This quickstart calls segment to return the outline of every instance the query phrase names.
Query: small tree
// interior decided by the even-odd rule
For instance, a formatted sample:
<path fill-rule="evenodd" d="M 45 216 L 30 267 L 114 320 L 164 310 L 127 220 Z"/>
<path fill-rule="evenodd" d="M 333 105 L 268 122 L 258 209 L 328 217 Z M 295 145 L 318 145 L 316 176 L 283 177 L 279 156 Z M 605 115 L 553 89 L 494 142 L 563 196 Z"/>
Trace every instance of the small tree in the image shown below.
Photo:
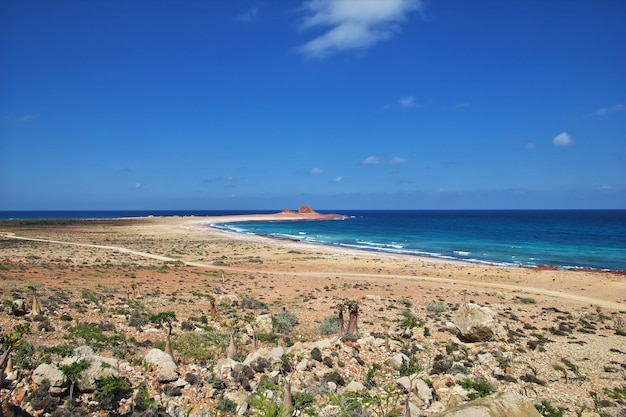
<path fill-rule="evenodd" d="M 210 314 L 212 319 L 214 319 L 216 318 L 218 314 L 215 302 L 216 301 L 214 297 L 212 296 L 208 296 L 210 303 Z"/>
<path fill-rule="evenodd" d="M 150 319 L 151 322 L 156 323 L 162 326 L 167 324 L 168 332 L 166 338 L 165 352 L 171 356 L 172 360 L 176 361 L 175 360 L 171 342 L 172 324 L 176 320 L 176 316 L 174 312 L 170 311 L 165 311 L 151 316 Z"/>
<path fill-rule="evenodd" d="M 226 358 L 229 359 L 233 359 L 237 352 L 237 348 L 235 344 L 234 338 L 235 330 L 230 331 L 230 338 L 228 347 L 226 349 Z"/>
<path fill-rule="evenodd" d="M 338 331 L 338 337 L 341 338 L 344 336 L 344 311 L 345 305 L 342 303 L 338 303 L 335 308 L 337 309 L 339 322 Z"/>
<path fill-rule="evenodd" d="M 29 324 L 21 324 L 14 327 L 12 334 L 4 334 L 0 335 L 0 345 L 5 349 L 0 358 L 0 387 L 4 385 L 5 380 L 5 376 L 11 353 L 14 349 L 20 346 L 24 335 L 30 333 L 30 328 Z"/>
<path fill-rule="evenodd" d="M 32 286 L 28 286 L 28 288 L 32 293 L 32 297 L 31 314 L 34 316 L 42 314 L 43 312 L 41 305 L 38 300 L 36 287 Z"/>
<path fill-rule="evenodd" d="M 90 363 L 87 359 L 82 359 L 82 360 L 74 362 L 69 365 L 64 365 L 60 368 L 62 372 L 71 383 L 70 387 L 69 398 L 69 403 L 72 404 L 73 402 L 73 394 L 75 385 L 81 373 L 85 370 L 90 367 Z"/>
<path fill-rule="evenodd" d="M 359 311 L 358 302 L 354 300 L 349 300 L 346 304 L 349 314 L 349 322 L 347 332 L 352 335 L 358 335 L 358 319 Z"/>

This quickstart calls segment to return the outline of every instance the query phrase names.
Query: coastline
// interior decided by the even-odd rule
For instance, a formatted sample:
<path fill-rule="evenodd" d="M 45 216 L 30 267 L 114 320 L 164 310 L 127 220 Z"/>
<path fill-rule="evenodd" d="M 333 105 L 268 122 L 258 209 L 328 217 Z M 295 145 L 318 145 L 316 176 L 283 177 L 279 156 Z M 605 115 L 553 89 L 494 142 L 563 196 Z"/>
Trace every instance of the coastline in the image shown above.
<path fill-rule="evenodd" d="M 620 374 L 605 371 L 624 361 L 626 353 L 616 348 L 623 344 L 624 336 L 616 335 L 614 324 L 626 320 L 626 280 L 624 276 L 600 271 L 574 271 L 491 266 L 290 241 L 261 236 L 229 233 L 209 225 L 220 222 L 283 219 L 288 216 L 251 215 L 208 217 L 156 217 L 65 221 L 0 222 L 0 272 L 9 297 L 27 298 L 31 287 L 36 289 L 55 333 L 37 329 L 27 340 L 49 346 L 67 343 L 62 316 L 67 315 L 82 323 L 114 323 L 117 332 L 137 341 L 132 355 L 144 355 L 155 342 L 162 341 L 163 329 L 145 324 L 141 332 L 128 323 L 129 309 L 138 304 L 151 313 L 173 311 L 179 321 L 175 324 L 175 335 L 197 334 L 203 328 L 194 325 L 203 315 L 211 331 L 225 333 L 230 319 L 289 312 L 298 317 L 298 324 L 289 335 L 290 343 L 307 345 L 321 339 L 330 341 L 323 355 L 336 351 L 345 365 L 333 368 L 356 381 L 363 381 L 371 363 L 388 364 L 393 355 L 406 351 L 398 347 L 390 352 L 368 342 L 388 331 L 400 340 L 409 339 L 423 347 L 414 353 L 427 379 L 431 381 L 441 401 L 448 406 L 456 400 L 449 387 L 457 378 L 451 374 L 429 374 L 437 355 L 447 355 L 447 349 L 459 349 L 474 361 L 468 375 L 487 376 L 501 392 L 520 392 L 531 388 L 537 400 L 546 399 L 568 408 L 567 417 L 574 417 L 574 406 L 594 406 L 591 397 L 581 400 L 580 390 L 597 392 L 624 383 Z M 503 340 L 469 344 L 458 339 L 453 322 L 457 309 L 468 302 L 487 307 L 496 314 L 496 321 L 510 332 Z M 367 339 L 344 344 L 335 337 L 320 335 L 320 326 L 342 300 L 358 300 L 361 320 L 360 331 Z M 579 384 L 567 383 L 553 366 L 563 357 L 578 365 L 585 378 Z M 197 410 L 213 402 L 211 395 L 196 387 L 182 388 L 188 408 Z M 193 371 L 209 379 L 214 375 L 212 366 L 204 370 L 178 350 L 180 375 Z M 144 370 L 127 362 L 122 373 L 135 385 L 146 379 Z M 424 325 L 409 331 L 398 324 L 408 312 Z M 9 330 L 24 320 L 5 313 L 0 314 L 0 326 Z M 546 386 L 524 382 L 531 364 Z M 306 383 L 316 367 L 298 372 L 294 380 Z M 504 352 L 509 356 L 506 371 L 493 359 Z M 211 296 L 223 315 L 209 318 Z M 163 387 L 154 381 L 149 387 L 151 395 L 157 395 Z M 16 390 L 18 403 L 34 385 Z M 354 348 L 361 349 L 362 367 L 354 361 Z M 276 342 L 263 342 L 262 349 L 275 349 Z M 223 358 L 223 347 L 217 347 L 214 358 Z M 505 371 L 509 380 L 494 379 Z M 250 342 L 241 345 L 245 357 Z M 398 372 L 388 368 L 384 375 L 394 375 Z M 485 351 L 494 357 L 484 361 Z"/>

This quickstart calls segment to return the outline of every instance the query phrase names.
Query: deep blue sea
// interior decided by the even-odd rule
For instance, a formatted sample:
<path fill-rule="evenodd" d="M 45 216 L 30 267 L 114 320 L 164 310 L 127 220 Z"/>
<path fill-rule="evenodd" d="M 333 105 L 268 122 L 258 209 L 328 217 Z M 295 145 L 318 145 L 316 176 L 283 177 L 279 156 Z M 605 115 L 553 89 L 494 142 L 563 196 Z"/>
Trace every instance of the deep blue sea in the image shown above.
<path fill-rule="evenodd" d="M 588 268 L 614 270 L 626 270 L 626 210 L 487 210 L 473 211 L 381 210 L 369 211 L 337 210 L 332 212 L 344 215 L 341 220 L 317 221 L 285 221 L 225 223 L 216 226 L 237 233 L 257 234 L 293 239 L 311 243 L 432 257 L 436 258 L 512 266 L 517 265 L 531 266 L 548 265 L 564 268 Z M 17 218 L 26 219 L 108 218 L 182 215 L 210 216 L 276 212 L 279 210 L 261 211 L 180 211 L 130 211 L 0 212 L 0 219 Z"/>
<path fill-rule="evenodd" d="M 275 236 L 328 245 L 432 257 L 444 259 L 513 266 L 518 265 L 531 266 L 548 265 L 563 268 L 587 268 L 617 270 L 626 270 L 626 210 L 559 210 L 435 211 L 338 211 L 346 216 L 342 220 L 324 221 L 286 221 L 231 223 L 218 226 L 239 233 L 248 233 Z"/>

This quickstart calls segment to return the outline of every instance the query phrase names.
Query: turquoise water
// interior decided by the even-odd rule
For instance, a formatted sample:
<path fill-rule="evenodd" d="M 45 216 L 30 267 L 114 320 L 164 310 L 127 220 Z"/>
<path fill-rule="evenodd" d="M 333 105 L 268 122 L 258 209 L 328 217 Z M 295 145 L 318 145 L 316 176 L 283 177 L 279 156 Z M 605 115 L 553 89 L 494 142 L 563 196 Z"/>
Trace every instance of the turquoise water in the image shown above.
<path fill-rule="evenodd" d="M 483 263 L 532 266 L 549 265 L 564 268 L 588 268 L 626 271 L 626 210 L 567 210 L 427 211 L 372 211 L 330 211 L 344 215 L 343 220 L 316 221 L 251 222 L 223 224 L 218 226 L 234 232 L 267 235 L 321 244 Z M 200 210 L 145 211 L 0 211 L 0 219 L 69 219 L 162 216 L 211 216 L 266 213 L 273 213 L 279 210 L 230 210 L 226 211 Z"/>
<path fill-rule="evenodd" d="M 242 222 L 221 224 L 216 226 L 233 232 L 266 235 L 297 240 L 305 242 L 387 252 L 408 254 L 455 260 L 512 266 L 516 265 L 531 266 L 548 265 L 566 269 L 575 268 L 586 268 L 616 270 L 626 270 L 626 210 L 472 211 L 378 211 L 343 211 L 338 213 L 345 216 L 340 220 L 318 221 L 286 221 Z"/>

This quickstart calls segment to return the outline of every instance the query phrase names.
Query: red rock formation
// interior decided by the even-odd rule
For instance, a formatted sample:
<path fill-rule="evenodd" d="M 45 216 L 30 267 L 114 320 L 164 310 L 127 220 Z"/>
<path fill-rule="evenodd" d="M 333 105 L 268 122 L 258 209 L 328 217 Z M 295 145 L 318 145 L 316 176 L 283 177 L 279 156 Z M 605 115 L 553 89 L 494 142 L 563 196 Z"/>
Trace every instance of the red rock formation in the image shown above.
<path fill-rule="evenodd" d="M 286 213 L 289 214 L 294 213 L 293 211 L 288 208 L 284 208 L 282 211 L 282 213 Z"/>
<path fill-rule="evenodd" d="M 307 205 L 303 205 L 298 209 L 298 213 L 303 214 L 312 214 L 316 213 L 315 211 L 308 206 Z"/>

